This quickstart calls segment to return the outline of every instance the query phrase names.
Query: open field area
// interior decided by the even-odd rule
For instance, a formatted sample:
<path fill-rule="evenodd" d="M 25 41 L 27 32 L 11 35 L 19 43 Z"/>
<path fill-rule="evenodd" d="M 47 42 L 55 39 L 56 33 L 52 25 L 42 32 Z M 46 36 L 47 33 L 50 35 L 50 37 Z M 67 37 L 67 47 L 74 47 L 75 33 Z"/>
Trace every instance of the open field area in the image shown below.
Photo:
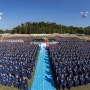
<path fill-rule="evenodd" d="M 70 51 L 71 56 L 73 58 L 73 55 L 78 55 L 76 54 L 76 51 L 77 53 L 80 52 L 79 54 L 81 53 L 81 51 L 83 52 L 80 57 L 82 57 L 82 54 L 84 55 L 84 54 L 87 54 L 88 55 L 88 57 L 85 56 L 85 58 L 83 57 L 84 60 L 88 61 L 90 56 L 89 56 L 89 51 L 88 51 L 90 47 L 89 47 L 89 42 L 86 41 L 82 41 L 82 39 L 86 39 L 86 40 L 89 40 L 90 39 L 90 37 L 87 37 L 85 36 L 84 38 L 83 36 L 70 36 L 70 37 L 69 36 L 54 36 L 54 37 L 52 37 L 51 36 L 47 38 L 51 38 L 53 40 L 55 39 L 56 41 L 55 42 L 48 42 L 46 44 L 50 45 L 50 47 L 49 48 L 51 48 L 49 50 L 51 50 L 51 53 L 53 52 L 53 54 L 49 54 L 49 55 L 52 55 L 53 58 L 53 54 L 55 53 L 54 58 L 56 58 L 56 60 L 59 60 L 59 59 L 57 59 L 57 57 L 59 58 L 60 57 L 61 61 L 64 58 L 64 56 L 67 56 L 67 57 L 65 57 L 65 59 L 68 57 L 69 54 L 68 53 Z M 41 42 L 42 41 L 34 42 L 34 43 L 31 43 L 33 39 L 37 39 L 38 38 L 38 40 L 40 39 L 40 40 L 44 38 L 43 36 L 40 36 L 40 37 L 31 37 L 31 36 L 30 37 L 0 37 L 0 40 L 6 40 L 6 45 L 4 44 L 5 43 L 5 41 L 4 42 L 0 42 L 1 47 L 0 48 L 1 51 L 0 51 L 0 56 L 2 53 L 4 49 L 3 47 L 8 46 L 8 48 L 10 48 L 11 52 L 14 54 L 14 52 L 17 53 L 16 51 L 19 51 L 19 48 L 23 48 L 24 47 L 25 48 L 25 52 L 26 50 L 28 51 L 28 53 L 30 53 L 30 56 L 32 53 L 29 52 L 29 50 L 31 50 L 33 46 L 31 46 L 35 44 L 35 45 L 44 44 L 45 42 Z M 32 86 L 33 80 L 34 79 L 34 74 L 35 74 L 36 66 L 38 61 L 39 50 L 37 49 L 38 52 L 37 57 L 36 57 L 35 66 L 33 67 L 32 78 L 28 79 L 28 87 L 29 87 L 29 90 L 30 90 L 30 87 Z M 71 89 L 66 89 L 66 88 L 64 90 L 90 90 L 90 83 L 88 83 L 87 85 L 80 85 L 81 86 L 73 87 Z M 15 88 L 15 86 L 11 86 L 10 88 L 7 84 L 5 87 L 4 85 L 0 84 L 0 90 L 21 90 L 19 88 Z M 54 65 L 52 64 L 52 61 L 51 61 L 51 64 L 50 64 L 51 65 L 51 68 L 53 73 L 53 79 L 54 79 L 55 85 L 56 86 L 56 90 L 59 90 L 56 84 L 57 84 L 57 82 L 56 79 L 58 76 L 56 76 L 56 71 L 55 71 Z M 21 40 L 22 39 L 24 41 L 23 43 L 22 42 L 10 42 L 10 40 L 17 40 L 20 39 Z M 17 46 L 18 48 L 16 49 L 16 51 L 12 52 L 12 50 L 14 45 L 13 44 L 15 44 L 15 46 Z M 62 54 L 62 57 L 60 57 L 60 55 L 62 52 L 65 52 L 64 54 Z M 8 73 L 10 73 L 10 72 L 7 72 L 7 74 L 5 73 L 6 75 L 10 75 Z M 7 54 L 5 54 L 5 57 L 8 57 L 8 55 Z M 9 57 L 12 57 L 12 54 L 9 55 Z M 0 66 L 0 68 L 3 67 L 3 65 Z M 67 49 L 65 49 L 64 51 L 63 50 L 64 48 L 67 48 Z M 31 48 L 27 50 L 27 47 L 29 48 Z M 69 59 L 69 62 L 70 62 L 70 60 L 72 60 L 72 59 Z M 4 57 L 1 57 L 2 58 L 2 61 Z M 79 51 L 79 48 L 81 51 Z M 74 52 L 71 54 L 71 52 Z M 12 74 L 12 77 L 14 74 Z M 7 40 L 9 40 L 9 42 Z M 57 44 L 56 42 L 58 42 Z M 28 45 L 30 45 L 29 47 Z M 76 48 L 78 49 L 76 50 Z M 24 49 L 22 49 L 23 51 Z M 62 52 L 60 50 L 62 50 Z M 74 49 L 75 51 L 73 51 Z M 9 51 L 8 53 L 10 53 Z M 22 56 L 22 54 L 20 54 Z M 52 60 L 52 58 L 50 58 Z M 5 65 L 7 64 L 5 63 Z M 78 67 L 78 69 L 80 68 Z M 84 68 L 82 67 L 82 69 Z M 18 68 L 18 70 L 20 69 Z M 20 73 L 22 72 L 20 71 Z M 18 57 L 17 57 L 18 60 Z M 54 61 L 57 62 L 57 61 Z M 12 43 L 10 44 L 10 43 Z M 75 43 L 73 44 L 73 43 Z M 17 45 L 17 44 L 19 44 Z M 22 45 L 20 46 L 20 45 Z M 80 45 L 82 45 L 80 46 Z M 10 46 L 12 46 L 10 47 Z M 88 46 L 86 47 L 86 46 Z M 62 48 L 60 49 L 60 48 Z M 20 51 L 22 51 L 20 50 Z M 67 51 L 67 50 L 69 50 Z M 78 52 L 77 51 L 78 50 Z M 33 52 L 34 53 L 34 51 Z M 58 53 L 58 52 L 60 52 Z M 67 54 L 66 53 L 67 52 Z M 24 53 L 23 54 L 24 55 Z M 76 59 L 74 58 L 74 59 Z M 86 58 L 88 58 L 86 59 Z M 7 59 L 7 60 L 9 60 Z M 22 60 L 24 60 L 22 59 Z M 77 60 L 78 61 L 78 59 Z M 67 60 L 65 62 L 66 62 Z M 62 62 L 64 62 L 62 61 Z M 29 63 L 31 63 L 29 62 Z M 75 63 L 73 62 L 73 63 Z M 85 64 L 85 65 L 87 65 Z M 22 69 L 22 70 L 24 70 Z M 25 70 L 27 70 L 25 69 Z M 85 73 L 84 74 L 85 75 Z M 22 76 L 21 77 L 22 78 Z M 79 77 L 81 77 L 79 76 Z M 31 43 L 31 44 L 30 43 Z M 56 43 L 56 44 L 55 43 Z M 70 43 L 70 44 L 69 43 Z M 2 46 L 3 45 L 3 46 Z M 27 47 L 26 46 L 27 46 Z M 36 46 L 35 46 L 36 47 Z M 15 47 L 14 47 L 15 48 Z M 78 47 L 78 48 L 77 47 Z M 83 47 L 84 47 L 84 48 Z M 3 49 L 2 48 L 3 48 Z M 9 50 L 9 49 L 8 49 Z M 58 51 L 59 50 L 59 51 Z M 71 51 L 70 50 L 71 50 Z M 36 52 L 36 51 L 35 51 Z M 58 52 L 57 51 L 58 51 Z M 26 52 L 27 53 L 27 52 Z M 56 53 L 55 52 L 56 52 Z M 57 54 L 56 54 L 57 53 Z M 27 55 L 27 54 L 26 54 Z M 74 56 L 75 57 L 75 56 Z M 27 59 L 27 58 L 26 58 Z M 26 63 L 26 62 L 25 62 Z M 10 64 L 10 63 L 9 63 Z M 12 67 L 13 68 L 13 67 Z M 73 69 L 73 68 L 72 68 Z M 90 72 L 89 72 L 90 73 Z M 14 77 L 15 77 L 15 76 Z"/>

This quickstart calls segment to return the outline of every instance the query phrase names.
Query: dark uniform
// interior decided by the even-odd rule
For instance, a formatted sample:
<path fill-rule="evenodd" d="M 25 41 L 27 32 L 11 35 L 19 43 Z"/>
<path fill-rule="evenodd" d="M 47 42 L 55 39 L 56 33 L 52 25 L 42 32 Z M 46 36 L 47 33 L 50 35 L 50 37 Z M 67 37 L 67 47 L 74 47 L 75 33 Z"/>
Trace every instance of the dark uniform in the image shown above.
<path fill-rule="evenodd" d="M 76 66 L 73 70 L 74 74 L 74 76 L 78 75 L 78 70 Z"/>
<path fill-rule="evenodd" d="M 79 85 L 79 82 L 78 75 L 74 77 L 73 85 L 75 86 L 75 87 Z"/>
<path fill-rule="evenodd" d="M 7 79 L 7 84 L 8 86 L 12 86 L 13 78 L 11 75 L 12 74 L 10 74 Z"/>
<path fill-rule="evenodd" d="M 73 82 L 71 74 L 68 78 L 67 76 L 67 88 L 69 89 L 73 86 Z"/>
<path fill-rule="evenodd" d="M 30 70 L 27 70 L 27 76 L 29 80 L 32 76 L 31 73 L 31 71 Z"/>
<path fill-rule="evenodd" d="M 85 84 L 88 84 L 90 82 L 90 78 L 88 73 L 86 73 L 85 76 Z"/>
<path fill-rule="evenodd" d="M 24 78 L 22 79 L 21 79 L 19 88 L 22 90 L 28 90 L 28 79 Z"/>
<path fill-rule="evenodd" d="M 14 78 L 14 80 L 13 84 L 15 88 L 19 88 L 20 82 L 20 80 L 18 76 Z"/>
<path fill-rule="evenodd" d="M 84 75 L 81 75 L 79 79 L 80 83 L 80 85 L 84 85 L 85 84 L 85 80 Z"/>
<path fill-rule="evenodd" d="M 69 75 L 73 76 L 73 70 L 70 68 L 69 67 L 68 74 Z"/>
<path fill-rule="evenodd" d="M 82 67 L 80 67 L 78 71 L 79 75 L 82 75 L 83 73 Z"/>
<path fill-rule="evenodd" d="M 4 75 L 3 73 L 2 78 L 1 84 L 6 86 L 7 84 L 7 77 L 5 73 Z"/>
<path fill-rule="evenodd" d="M 66 81 L 64 76 L 60 78 L 59 81 L 59 87 L 60 89 L 64 89 L 66 86 Z"/>

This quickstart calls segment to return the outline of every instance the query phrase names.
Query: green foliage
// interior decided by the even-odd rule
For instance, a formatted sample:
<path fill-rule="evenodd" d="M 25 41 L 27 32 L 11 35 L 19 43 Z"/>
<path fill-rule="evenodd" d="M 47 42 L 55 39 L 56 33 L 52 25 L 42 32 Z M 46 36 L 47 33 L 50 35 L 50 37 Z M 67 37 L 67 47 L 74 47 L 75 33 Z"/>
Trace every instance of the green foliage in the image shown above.
<path fill-rule="evenodd" d="M 58 33 L 62 34 L 63 33 L 78 34 L 85 34 L 83 33 L 88 34 L 90 34 L 90 27 L 86 28 L 78 27 L 70 26 L 66 26 L 59 24 L 61 25 L 59 25 L 54 22 L 45 22 L 41 21 L 43 22 L 29 22 L 23 23 L 20 25 L 16 27 L 11 30 L 5 30 L 7 31 L 0 30 L 0 33 L 10 33 L 15 34 L 13 33 L 26 34 L 36 34 L 41 33 L 39 34 L 43 33 L 47 34 L 51 33 L 50 34 L 54 33 Z"/>
<path fill-rule="evenodd" d="M 3 30 L 0 30 L 0 34 L 3 34 Z"/>

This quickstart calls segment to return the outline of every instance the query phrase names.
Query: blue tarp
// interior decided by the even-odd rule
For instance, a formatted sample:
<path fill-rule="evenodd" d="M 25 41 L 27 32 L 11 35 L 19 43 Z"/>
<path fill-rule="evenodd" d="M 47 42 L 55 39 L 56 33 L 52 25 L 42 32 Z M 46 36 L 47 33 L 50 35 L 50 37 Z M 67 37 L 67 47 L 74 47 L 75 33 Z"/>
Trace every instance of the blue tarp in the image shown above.
<path fill-rule="evenodd" d="M 49 59 L 47 49 L 46 51 L 45 47 L 40 47 L 43 49 L 40 50 L 40 54 L 38 60 L 35 73 L 32 85 L 30 89 L 28 90 L 55 90 L 55 87 L 54 82 L 52 76 L 52 74 L 50 66 L 50 60 Z"/>

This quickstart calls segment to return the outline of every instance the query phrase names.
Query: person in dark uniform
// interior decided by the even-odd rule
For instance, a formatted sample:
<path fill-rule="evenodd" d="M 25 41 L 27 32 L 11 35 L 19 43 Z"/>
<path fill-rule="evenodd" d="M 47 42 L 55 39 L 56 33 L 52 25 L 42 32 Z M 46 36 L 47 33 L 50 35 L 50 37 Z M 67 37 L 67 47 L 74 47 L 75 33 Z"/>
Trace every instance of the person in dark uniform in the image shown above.
<path fill-rule="evenodd" d="M 28 80 L 29 79 L 32 77 L 30 68 L 28 68 L 27 73 Z"/>
<path fill-rule="evenodd" d="M 62 74 L 62 70 L 59 68 L 57 68 L 57 72 L 56 75 L 58 76 Z"/>
<path fill-rule="evenodd" d="M 2 79 L 1 84 L 5 86 L 7 85 L 7 81 L 6 78 L 7 80 L 7 75 L 3 73 L 2 75 Z"/>
<path fill-rule="evenodd" d="M 9 72 L 12 74 L 14 74 L 14 71 L 12 66 L 9 67 Z"/>
<path fill-rule="evenodd" d="M 76 76 L 74 76 L 73 84 L 75 87 L 79 85 L 79 81 L 78 76 L 77 74 Z"/>
<path fill-rule="evenodd" d="M 2 65 L 0 65 L 0 73 L 3 73 L 4 68 L 3 70 L 4 66 Z"/>
<path fill-rule="evenodd" d="M 19 88 L 22 90 L 28 90 L 28 81 L 27 77 L 24 77 L 20 79 L 20 83 Z"/>
<path fill-rule="evenodd" d="M 76 65 L 74 69 L 73 68 L 74 76 L 78 75 L 78 69 Z"/>
<path fill-rule="evenodd" d="M 12 86 L 13 78 L 11 74 L 9 74 L 7 80 L 7 84 L 8 86 Z"/>
<path fill-rule="evenodd" d="M 59 80 L 59 87 L 60 89 L 64 89 L 66 86 L 66 81 L 63 73 L 61 77 Z"/>
<path fill-rule="evenodd" d="M 83 66 L 83 73 L 85 74 L 89 71 L 87 66 Z"/>
<path fill-rule="evenodd" d="M 73 71 L 71 67 L 68 69 L 68 75 L 72 75 L 73 77 Z"/>
<path fill-rule="evenodd" d="M 82 76 L 81 74 L 79 78 L 80 84 L 80 85 L 84 85 L 85 83 L 85 79 L 83 73 Z"/>
<path fill-rule="evenodd" d="M 67 88 L 69 89 L 73 86 L 73 82 L 72 77 L 70 74 L 67 78 Z"/>
<path fill-rule="evenodd" d="M 62 75 L 63 73 L 66 79 L 67 79 L 68 72 L 67 71 L 66 67 L 65 66 L 63 70 L 62 68 Z"/>
<path fill-rule="evenodd" d="M 21 74 L 22 76 L 26 77 L 27 75 L 26 76 L 27 73 L 25 69 L 22 69 Z"/>
<path fill-rule="evenodd" d="M 20 80 L 19 76 L 17 74 L 14 79 L 14 80 L 13 84 L 15 88 L 19 88 Z"/>
<path fill-rule="evenodd" d="M 63 63 L 61 62 L 60 61 L 59 66 L 62 70 L 63 68 Z"/>
<path fill-rule="evenodd" d="M 82 66 L 80 66 L 80 68 L 78 70 L 78 74 L 81 75 L 83 74 Z"/>
<path fill-rule="evenodd" d="M 14 71 L 15 75 L 19 75 L 20 73 L 19 72 L 19 68 L 16 66 L 14 69 Z"/>
<path fill-rule="evenodd" d="M 89 73 L 87 72 L 85 75 L 85 84 L 88 84 L 90 81 Z"/>

